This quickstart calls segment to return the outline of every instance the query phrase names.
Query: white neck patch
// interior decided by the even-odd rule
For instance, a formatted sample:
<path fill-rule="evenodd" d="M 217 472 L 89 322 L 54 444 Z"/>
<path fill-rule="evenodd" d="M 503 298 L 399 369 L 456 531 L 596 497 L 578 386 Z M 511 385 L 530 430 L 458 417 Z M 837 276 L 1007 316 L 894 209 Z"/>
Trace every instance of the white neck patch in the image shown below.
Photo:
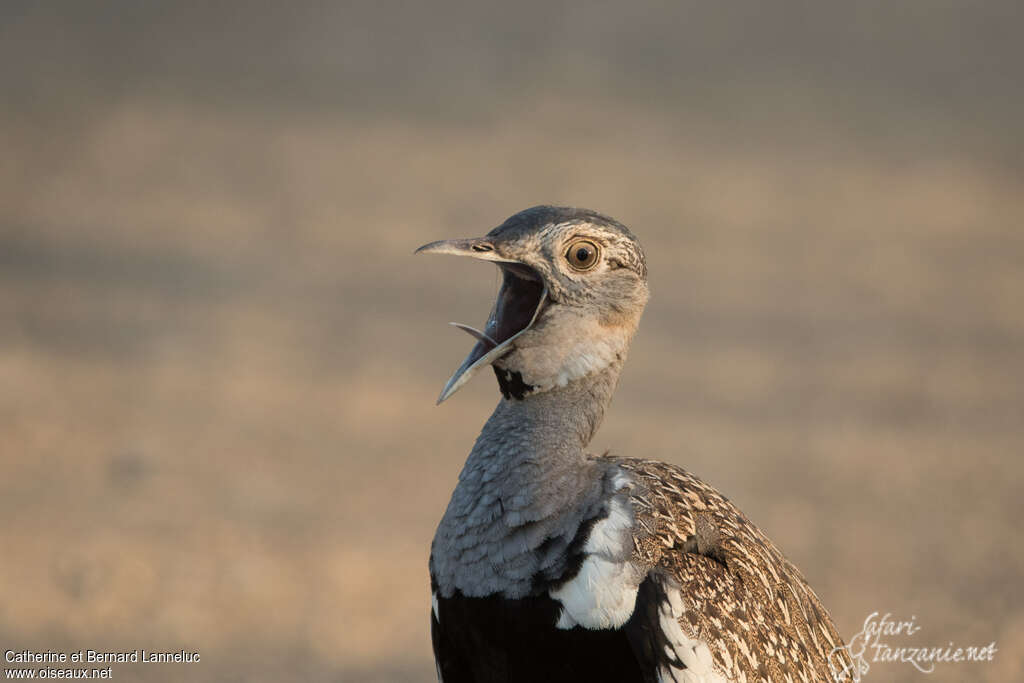
<path fill-rule="evenodd" d="M 621 496 L 611 499 L 608 515 L 593 526 L 584 547 L 585 559 L 577 575 L 557 589 L 550 591 L 549 595 L 562 604 L 562 610 L 555 626 L 560 629 L 570 629 L 578 625 L 590 629 L 617 629 L 627 622 L 634 611 L 638 589 L 643 577 L 631 561 L 633 516 L 627 502 Z M 616 490 L 628 485 L 628 480 L 623 474 L 615 479 Z"/>
<path fill-rule="evenodd" d="M 596 319 L 574 316 L 563 320 L 557 325 L 546 325 L 541 328 L 527 330 L 515 342 L 516 350 L 494 364 L 500 367 L 520 372 L 524 382 L 539 392 L 565 386 L 569 383 L 605 369 L 614 362 L 623 360 L 635 329 L 631 326 L 604 327 Z"/>

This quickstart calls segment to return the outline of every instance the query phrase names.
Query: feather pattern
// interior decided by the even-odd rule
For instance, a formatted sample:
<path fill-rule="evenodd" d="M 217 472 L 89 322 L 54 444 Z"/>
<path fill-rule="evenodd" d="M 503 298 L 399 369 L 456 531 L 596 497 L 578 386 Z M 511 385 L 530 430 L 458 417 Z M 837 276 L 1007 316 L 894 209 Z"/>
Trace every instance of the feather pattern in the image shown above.
<path fill-rule="evenodd" d="M 679 467 L 662 462 L 607 457 L 603 458 L 632 474 L 633 486 L 630 497 L 635 516 L 633 561 L 670 579 L 681 602 L 680 625 L 685 635 L 708 644 L 717 670 L 733 681 L 833 681 L 833 671 L 844 671 L 850 662 L 831 618 L 799 570 L 789 562 L 763 532 L 718 491 Z"/>

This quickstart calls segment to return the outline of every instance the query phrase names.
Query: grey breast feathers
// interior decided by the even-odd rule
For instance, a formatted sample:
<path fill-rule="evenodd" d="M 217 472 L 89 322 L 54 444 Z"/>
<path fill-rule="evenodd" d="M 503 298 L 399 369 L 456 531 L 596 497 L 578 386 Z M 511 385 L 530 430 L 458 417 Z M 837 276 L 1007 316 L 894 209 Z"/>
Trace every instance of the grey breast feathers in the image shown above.
<path fill-rule="evenodd" d="M 733 681 L 833 681 L 832 671 L 845 669 L 850 662 L 832 620 L 802 575 L 755 525 L 721 494 L 683 469 L 660 462 L 608 457 L 632 475 L 634 486 L 631 500 L 636 521 L 634 560 L 679 585 L 684 611 L 678 622 L 687 636 L 707 642 L 717 668 Z"/>

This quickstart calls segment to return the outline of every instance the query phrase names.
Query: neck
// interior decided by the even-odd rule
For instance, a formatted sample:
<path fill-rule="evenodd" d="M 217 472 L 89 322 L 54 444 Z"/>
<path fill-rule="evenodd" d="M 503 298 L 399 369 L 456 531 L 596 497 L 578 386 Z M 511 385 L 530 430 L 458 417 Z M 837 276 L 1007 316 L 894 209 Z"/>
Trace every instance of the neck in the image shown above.
<path fill-rule="evenodd" d="M 470 454 L 460 479 L 462 485 L 472 489 L 498 489 L 497 493 L 504 501 L 520 501 L 525 514 L 531 517 L 550 514 L 569 498 L 565 494 L 586 486 L 594 479 L 584 451 L 600 425 L 617 383 L 622 364 L 621 360 L 616 360 L 604 369 L 560 387 L 528 395 L 522 399 L 506 398 L 500 402 L 485 425 Z"/>
<path fill-rule="evenodd" d="M 451 595 L 456 589 L 473 598 L 498 593 L 513 597 L 529 594 L 540 572 L 558 576 L 567 569 L 564 564 L 540 565 L 554 550 L 538 553 L 540 545 L 550 542 L 564 551 L 582 522 L 599 514 L 607 469 L 599 460 L 587 457 L 583 451 L 600 425 L 618 379 L 621 363 L 620 359 L 601 370 L 557 388 L 528 395 L 522 399 L 504 398 L 486 423 L 467 460 L 433 543 L 430 568 L 442 595 Z M 505 559 L 505 564 L 495 565 L 495 557 Z"/>

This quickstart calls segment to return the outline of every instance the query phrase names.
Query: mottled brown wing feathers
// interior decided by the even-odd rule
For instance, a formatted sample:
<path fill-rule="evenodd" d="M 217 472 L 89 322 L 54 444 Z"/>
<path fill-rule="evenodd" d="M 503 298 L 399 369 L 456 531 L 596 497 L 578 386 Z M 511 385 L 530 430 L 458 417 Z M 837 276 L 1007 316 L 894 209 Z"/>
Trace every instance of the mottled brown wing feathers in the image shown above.
<path fill-rule="evenodd" d="M 634 560 L 653 571 L 663 572 L 679 584 L 686 612 L 679 622 L 688 636 L 706 641 L 718 666 L 728 678 L 740 681 L 834 681 L 829 658 L 840 671 L 849 663 L 841 640 L 826 610 L 801 574 L 757 527 L 720 493 L 681 468 L 658 462 L 606 457 L 630 473 L 636 484 L 631 496 L 638 528 L 635 538 Z"/>

